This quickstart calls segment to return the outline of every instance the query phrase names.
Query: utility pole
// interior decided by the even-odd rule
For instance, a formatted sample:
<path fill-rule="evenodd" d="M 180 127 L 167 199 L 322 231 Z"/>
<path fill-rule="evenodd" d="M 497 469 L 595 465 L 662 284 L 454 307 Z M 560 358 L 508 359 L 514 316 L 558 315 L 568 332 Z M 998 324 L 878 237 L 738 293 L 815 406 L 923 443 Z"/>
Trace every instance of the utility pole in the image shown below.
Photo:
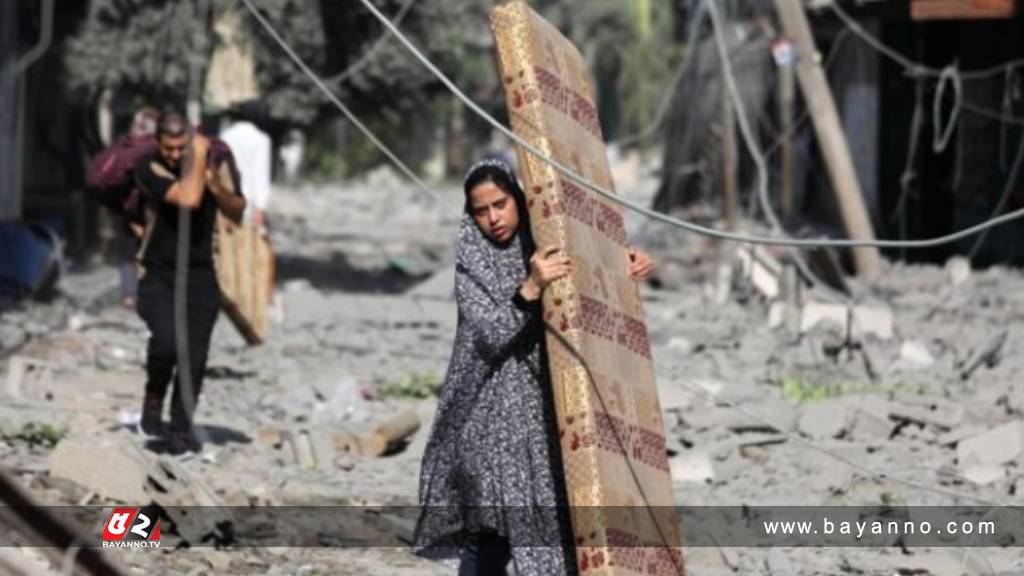
<path fill-rule="evenodd" d="M 832 94 L 823 71 L 801 0 L 775 0 L 775 5 L 784 33 L 796 46 L 797 56 L 796 73 L 836 195 L 844 225 L 851 239 L 858 240 L 875 240 L 873 226 L 865 206 L 860 184 L 854 168 L 845 134 L 841 125 Z M 877 248 L 871 247 L 853 248 L 853 254 L 858 276 L 870 281 L 880 273 L 881 261 Z"/>

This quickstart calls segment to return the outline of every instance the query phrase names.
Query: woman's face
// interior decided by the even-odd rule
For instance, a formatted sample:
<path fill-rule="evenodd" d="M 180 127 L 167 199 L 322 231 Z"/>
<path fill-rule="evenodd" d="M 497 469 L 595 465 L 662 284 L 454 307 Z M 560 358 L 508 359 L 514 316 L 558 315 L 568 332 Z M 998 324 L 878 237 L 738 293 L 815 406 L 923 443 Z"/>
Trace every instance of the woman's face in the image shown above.
<path fill-rule="evenodd" d="M 510 193 L 506 192 L 492 182 L 483 182 L 474 187 L 470 193 L 470 206 L 471 214 L 481 231 L 489 238 L 499 243 L 505 243 L 513 238 L 519 226 L 519 212 L 514 198 Z"/>

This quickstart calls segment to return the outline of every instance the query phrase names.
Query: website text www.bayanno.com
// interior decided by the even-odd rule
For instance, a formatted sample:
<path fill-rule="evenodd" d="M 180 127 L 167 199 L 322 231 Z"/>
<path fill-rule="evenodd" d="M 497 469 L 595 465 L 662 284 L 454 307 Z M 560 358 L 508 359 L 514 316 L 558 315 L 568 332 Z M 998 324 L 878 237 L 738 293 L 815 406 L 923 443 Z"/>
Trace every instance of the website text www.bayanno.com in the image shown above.
<path fill-rule="evenodd" d="M 847 536 L 860 540 L 867 536 L 898 536 L 935 535 L 965 536 L 976 535 L 993 535 L 997 534 L 995 521 L 947 521 L 944 526 L 934 526 L 927 520 L 918 521 L 910 520 L 863 520 L 857 521 L 835 520 L 824 517 L 819 522 L 811 521 L 762 521 L 766 535 L 804 536 L 821 535 L 829 536 L 834 535 Z"/>

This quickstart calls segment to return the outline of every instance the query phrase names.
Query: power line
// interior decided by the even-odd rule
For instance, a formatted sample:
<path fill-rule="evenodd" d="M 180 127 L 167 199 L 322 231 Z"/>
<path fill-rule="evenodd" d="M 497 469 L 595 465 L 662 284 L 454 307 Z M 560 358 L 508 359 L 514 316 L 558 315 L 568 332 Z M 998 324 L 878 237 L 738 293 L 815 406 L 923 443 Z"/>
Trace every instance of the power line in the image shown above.
<path fill-rule="evenodd" d="M 830 0 L 826 6 L 842 21 L 844 25 L 874 49 L 900 65 L 911 75 L 927 76 L 937 78 L 943 77 L 943 69 L 935 68 L 913 60 L 885 43 L 868 31 L 848 13 L 840 7 L 836 0 Z M 1024 65 L 1024 59 L 1018 59 L 981 69 L 970 70 L 958 72 L 962 80 L 979 80 L 1003 73 L 1008 69 Z"/>
<path fill-rule="evenodd" d="M 1002 216 L 960 232 L 935 239 L 900 242 L 883 240 L 870 242 L 831 240 L 820 241 L 792 239 L 777 239 L 731 234 L 674 219 L 621 200 L 613 194 L 590 182 L 546 156 L 489 116 L 467 97 L 423 55 L 366 0 L 360 0 L 408 49 L 458 97 L 472 110 L 532 153 L 561 171 L 572 179 L 602 195 L 625 206 L 670 224 L 722 239 L 759 243 L 799 246 L 837 245 L 842 246 L 923 247 L 952 241 L 1024 215 L 1024 209 Z M 783 436 L 877 478 L 888 480 L 921 490 L 960 499 L 966 499 L 993 505 L 1000 505 L 985 499 L 935 488 L 875 471 L 841 455 L 832 452 L 785 430 L 701 387 L 684 380 L 684 386 L 771 428 L 782 431 Z M 241 0 L 273 37 L 344 113 L 348 111 L 294 52 L 287 45 L 268 22 L 261 16 L 248 0 Z M 387 151 L 368 130 L 364 130 L 374 144 Z M 406 168 L 405 173 L 415 181 L 420 181 Z M 716 14 L 714 6 L 709 4 L 713 18 Z M 389 155 L 401 168 L 405 166 Z M 349 119 L 356 121 L 348 112 Z"/>
<path fill-rule="evenodd" d="M 472 111 L 498 131 L 514 141 L 531 154 L 553 167 L 575 182 L 593 191 L 604 198 L 621 206 L 648 217 L 676 227 L 717 239 L 755 244 L 801 247 L 813 247 L 830 246 L 834 247 L 927 248 L 950 243 L 1003 223 L 1024 217 L 1024 208 L 954 233 L 928 239 L 912 240 L 869 240 L 785 238 L 736 234 L 684 221 L 655 211 L 620 197 L 616 194 L 592 182 L 546 154 L 496 120 L 465 94 L 441 71 L 423 53 L 368 0 L 359 0 L 439 81 Z M 248 5 L 251 0 L 241 0 Z"/>

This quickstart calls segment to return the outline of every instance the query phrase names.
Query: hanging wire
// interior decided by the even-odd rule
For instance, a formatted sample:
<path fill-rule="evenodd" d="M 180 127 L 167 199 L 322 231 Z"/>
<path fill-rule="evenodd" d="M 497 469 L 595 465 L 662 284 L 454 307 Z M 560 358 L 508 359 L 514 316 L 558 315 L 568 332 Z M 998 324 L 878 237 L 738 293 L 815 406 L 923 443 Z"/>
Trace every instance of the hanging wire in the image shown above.
<path fill-rule="evenodd" d="M 962 100 L 962 84 L 954 64 L 943 69 L 939 78 L 933 103 L 933 152 L 938 153 L 943 152 L 947 146 L 956 127 Z M 954 91 L 954 104 L 944 128 L 941 118 L 942 103 L 947 84 L 952 84 Z"/>
<path fill-rule="evenodd" d="M 603 198 L 650 218 L 675 227 L 718 239 L 757 244 L 802 247 L 813 247 L 830 246 L 834 247 L 927 248 L 950 243 L 992 227 L 1024 217 L 1024 207 L 994 219 L 957 232 L 933 238 L 901 241 L 893 240 L 854 240 L 819 238 L 782 238 L 731 233 L 685 221 L 655 211 L 628 200 L 594 183 L 558 161 L 550 157 L 496 120 L 463 92 L 395 26 L 368 0 L 359 0 L 381 23 L 385 25 L 414 56 L 450 91 L 473 112 L 505 136 L 511 139 L 528 152 L 559 171 L 569 179 L 593 191 Z M 250 0 L 242 0 L 252 10 Z"/>
<path fill-rule="evenodd" d="M 867 44 L 886 57 L 899 64 L 912 76 L 927 76 L 939 79 L 943 74 L 943 69 L 934 68 L 913 60 L 883 42 L 867 30 L 841 7 L 836 0 L 832 0 L 827 3 L 827 7 L 841 20 L 843 24 Z M 1009 67 L 1015 68 L 1024 65 L 1024 58 L 1022 58 L 981 69 L 961 71 L 960 76 L 963 80 L 982 80 L 1001 74 Z"/>
<path fill-rule="evenodd" d="M 272 25 L 249 0 L 240 0 L 266 31 L 292 60 L 345 116 L 358 129 L 380 150 L 384 153 L 395 166 L 421 189 L 437 202 L 442 202 L 441 197 L 424 182 L 403 162 L 368 128 L 355 115 L 333 92 L 292 48 Z M 390 28 L 391 23 L 384 19 Z"/>
<path fill-rule="evenodd" d="M 354 62 L 345 69 L 337 74 L 326 79 L 325 82 L 335 85 L 342 84 L 360 71 L 373 60 L 379 50 L 383 48 L 392 36 L 386 32 L 381 34 L 369 48 Z M 406 0 L 400 8 L 392 20 L 393 25 L 400 26 L 409 13 L 416 0 Z"/>

